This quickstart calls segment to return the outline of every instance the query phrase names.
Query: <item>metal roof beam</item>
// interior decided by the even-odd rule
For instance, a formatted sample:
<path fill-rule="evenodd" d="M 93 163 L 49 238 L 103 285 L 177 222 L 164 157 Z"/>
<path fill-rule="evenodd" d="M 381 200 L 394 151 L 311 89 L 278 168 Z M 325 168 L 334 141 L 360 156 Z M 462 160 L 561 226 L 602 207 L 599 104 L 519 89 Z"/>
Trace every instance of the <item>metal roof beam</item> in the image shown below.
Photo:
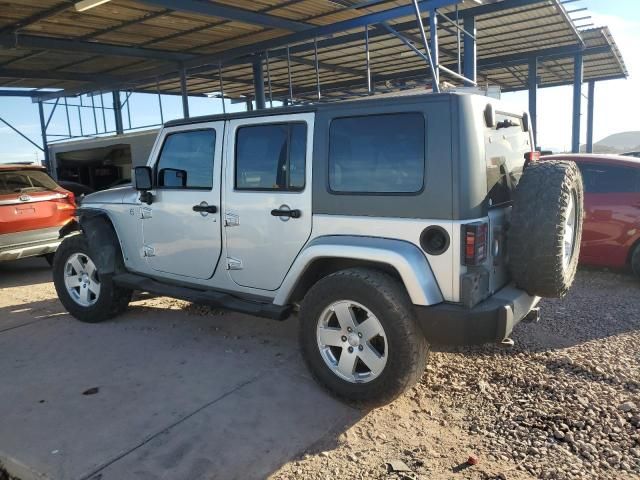
<path fill-rule="evenodd" d="M 333 71 L 346 74 L 359 76 L 367 74 L 366 72 L 351 68 L 333 64 L 322 61 L 318 61 L 318 65 L 321 69 Z M 316 65 L 316 61 L 297 56 L 291 56 L 290 54 L 290 59 L 292 62 L 313 67 L 317 66 Z M 268 58 L 276 58 L 282 60 L 286 60 L 287 58 L 286 54 L 282 55 L 273 55 L 270 53 Z"/>
<path fill-rule="evenodd" d="M 535 4 L 546 3 L 549 5 L 557 0 L 504 0 L 498 2 L 460 10 L 459 13 L 459 18 L 462 18 L 470 16 L 474 16 L 487 15 L 506 10 L 517 8 L 526 7 Z"/>
<path fill-rule="evenodd" d="M 127 83 L 127 77 L 121 76 L 116 76 L 105 74 L 92 74 L 72 72 L 64 72 L 47 70 L 43 71 L 38 70 L 16 69 L 12 69 L 0 68 L 0 77 L 8 78 L 27 79 L 43 79 L 58 80 L 80 82 L 99 82 L 103 81 L 122 84 Z M 40 96 L 44 97 L 54 98 L 66 95 L 64 91 L 58 92 L 51 92 Z"/>
<path fill-rule="evenodd" d="M 50 8 L 34 14 L 26 18 L 4 27 L 0 29 L 0 34 L 16 31 L 48 18 L 64 11 L 73 6 L 77 1 L 66 0 Z"/>
<path fill-rule="evenodd" d="M 581 53 L 585 56 L 607 53 L 611 51 L 611 46 L 604 46 L 585 48 L 575 45 L 571 46 L 555 47 L 542 50 L 538 50 L 527 53 L 521 53 L 483 59 L 477 61 L 478 68 L 485 68 L 502 67 L 506 65 L 511 65 L 526 64 L 533 58 L 537 57 L 540 61 L 552 58 L 557 58 L 574 57 L 577 53 Z"/>
<path fill-rule="evenodd" d="M 214 2 L 193 0 L 137 0 L 141 3 L 187 13 L 217 17 L 265 27 L 283 29 L 297 32 L 309 29 L 314 26 L 307 24 L 257 12 Z"/>
<path fill-rule="evenodd" d="M 316 27 L 260 42 L 230 49 L 215 54 L 198 56 L 183 63 L 189 69 L 209 65 L 214 65 L 227 62 L 242 57 L 285 46 L 289 44 L 311 39 L 379 23 L 396 18 L 413 15 L 413 5 L 406 5 L 366 14 L 355 18 L 326 25 Z M 175 75 L 176 69 L 172 67 L 163 67 L 129 76 L 128 83 L 140 83 L 166 75 Z M 430 9 L 439 8 L 460 3 L 463 0 L 419 0 L 420 8 Z M 184 6 L 185 2 L 172 0 L 143 0 L 147 2 L 162 3 L 160 6 L 168 7 L 165 3 L 176 6 Z M 111 82 L 100 82 L 93 86 L 97 90 L 104 90 L 119 87 Z M 75 89 L 64 94 L 70 96 L 86 93 L 86 89 Z M 189 4 L 198 3 L 191 0 Z"/>
<path fill-rule="evenodd" d="M 54 92 L 44 92 L 37 90 L 18 90 L 4 89 L 0 89 L 0 97 L 37 97 L 43 94 L 52 93 Z"/>
<path fill-rule="evenodd" d="M 22 48 L 44 50 L 57 50 L 73 52 L 79 52 L 102 55 L 109 55 L 127 57 L 134 57 L 164 61 L 170 61 L 179 62 L 193 58 L 195 55 L 185 54 L 178 52 L 109 44 L 95 42 L 56 38 L 42 36 L 18 34 L 6 34 L 0 36 L 0 45 L 9 48 Z"/>

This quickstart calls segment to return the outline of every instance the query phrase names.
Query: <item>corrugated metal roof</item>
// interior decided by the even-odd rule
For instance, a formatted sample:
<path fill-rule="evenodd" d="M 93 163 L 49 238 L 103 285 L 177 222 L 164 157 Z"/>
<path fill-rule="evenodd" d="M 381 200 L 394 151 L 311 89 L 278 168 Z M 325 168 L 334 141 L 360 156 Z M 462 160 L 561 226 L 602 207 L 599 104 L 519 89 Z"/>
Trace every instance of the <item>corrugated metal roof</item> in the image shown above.
<path fill-rule="evenodd" d="M 210 5 L 226 6 L 265 16 L 257 20 L 240 15 L 243 20 L 181 12 L 159 6 L 173 2 L 114 0 L 82 13 L 76 12 L 69 0 L 28 0 L 17 2 L 1 2 L 0 15 L 0 68 L 0 87 L 59 88 L 71 93 L 106 90 L 112 87 L 142 91 L 180 92 L 178 63 L 183 60 L 196 67 L 189 69 L 187 84 L 190 95 L 220 92 L 218 62 L 208 66 L 198 59 L 230 54 L 240 48 L 269 41 L 275 45 L 294 31 L 358 18 L 371 13 L 409 5 L 411 1 L 367 0 L 220 0 Z M 593 80 L 626 77 L 627 73 L 622 57 L 608 29 L 600 28 L 578 32 L 557 0 L 526 1 L 499 0 L 483 4 L 500 4 L 503 10 L 477 15 L 478 80 L 480 84 L 497 85 L 508 91 L 526 88 L 530 55 L 541 55 L 538 72 L 541 86 L 567 84 L 573 82 L 573 57 L 567 54 L 584 44 L 585 80 Z M 363 27 L 357 27 L 318 38 L 318 63 L 322 97 L 339 98 L 366 93 L 366 67 Z M 416 87 L 430 82 L 431 75 L 425 61 L 379 24 L 370 26 L 370 67 L 376 91 Z M 301 100 L 314 100 L 317 95 L 314 46 L 313 39 L 290 43 L 291 61 L 287 62 L 283 44 L 266 51 L 270 60 L 264 62 L 274 99 L 289 97 L 288 77 L 291 73 L 294 97 Z M 250 98 L 253 94 L 252 67 L 246 54 L 238 60 L 226 59 L 222 69 L 225 96 Z M 458 35 L 446 19 L 440 16 L 439 42 L 440 63 L 458 72 Z M 414 16 L 406 15 L 387 22 L 421 50 L 420 32 Z M 460 4 L 458 14 L 462 16 L 478 6 L 478 2 L 467 0 Z M 455 8 L 450 6 L 438 10 L 452 20 L 456 15 Z M 460 81 L 443 74 L 441 80 L 454 84 Z M 257 48 L 252 53 L 265 56 L 265 50 Z M 115 47 L 131 47 L 126 52 Z"/>

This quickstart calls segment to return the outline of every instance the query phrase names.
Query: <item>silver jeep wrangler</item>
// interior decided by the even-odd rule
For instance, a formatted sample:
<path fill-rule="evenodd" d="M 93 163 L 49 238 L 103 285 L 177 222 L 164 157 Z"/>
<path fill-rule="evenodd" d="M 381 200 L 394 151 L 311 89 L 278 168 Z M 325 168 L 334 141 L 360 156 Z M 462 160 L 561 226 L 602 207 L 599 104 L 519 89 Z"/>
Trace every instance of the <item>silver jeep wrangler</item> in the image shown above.
<path fill-rule="evenodd" d="M 498 101 L 475 95 L 451 93 L 368 99 L 341 103 L 291 107 L 180 120 L 167 123 L 159 134 L 147 165 L 134 170 L 135 185 L 87 195 L 78 210 L 81 233 L 65 239 L 54 260 L 54 281 L 60 300 L 72 315 L 84 322 L 100 322 L 125 311 L 135 289 L 279 320 L 298 314 L 301 351 L 314 377 L 331 392 L 347 400 L 379 404 L 390 401 L 422 377 L 430 344 L 463 345 L 509 342 L 512 330 L 519 321 L 536 318 L 539 297 L 562 297 L 573 284 L 582 230 L 583 196 L 581 176 L 573 163 L 537 161 L 527 113 L 515 112 Z"/>

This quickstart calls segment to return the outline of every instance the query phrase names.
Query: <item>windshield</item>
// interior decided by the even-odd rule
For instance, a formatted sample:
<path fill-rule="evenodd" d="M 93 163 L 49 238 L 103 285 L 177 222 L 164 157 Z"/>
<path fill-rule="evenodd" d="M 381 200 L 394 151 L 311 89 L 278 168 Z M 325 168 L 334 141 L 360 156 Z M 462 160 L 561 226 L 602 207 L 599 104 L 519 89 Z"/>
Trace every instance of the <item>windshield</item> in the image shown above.
<path fill-rule="evenodd" d="M 43 171 L 37 170 L 17 170 L 13 171 L 0 171 L 0 195 L 16 193 L 21 193 L 54 190 L 59 187 L 52 178 Z"/>

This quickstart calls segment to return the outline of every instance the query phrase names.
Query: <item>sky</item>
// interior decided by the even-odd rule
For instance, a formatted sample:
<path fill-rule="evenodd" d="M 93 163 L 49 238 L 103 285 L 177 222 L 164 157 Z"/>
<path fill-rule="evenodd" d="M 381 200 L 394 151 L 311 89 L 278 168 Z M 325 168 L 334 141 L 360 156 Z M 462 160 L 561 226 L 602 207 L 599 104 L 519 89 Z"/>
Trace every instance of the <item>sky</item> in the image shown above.
<path fill-rule="evenodd" d="M 600 82 L 596 85 L 594 135 L 596 141 L 615 133 L 634 130 L 640 132 L 640 116 L 637 111 L 640 106 L 640 19 L 640 2 L 636 0 L 579 0 L 566 5 L 569 10 L 586 7 L 593 18 L 592 22 L 597 26 L 609 26 L 620 49 L 630 74 L 630 79 Z M 538 144 L 544 148 L 557 151 L 570 150 L 571 141 L 572 87 L 557 87 L 540 89 L 538 95 Z M 0 118 L 10 123 L 35 142 L 41 145 L 41 136 L 37 106 L 27 98 L 5 98 L 0 98 Z M 0 121 L 0 162 L 31 161 L 43 158 L 40 150 L 21 137 Z M 142 127 L 161 122 L 157 95 L 133 94 L 130 99 L 131 126 Z M 70 107 L 69 111 L 72 135 L 80 135 L 78 111 L 83 115 L 84 134 L 96 133 L 93 115 L 90 109 Z M 190 98 L 190 114 L 194 116 L 222 112 L 222 105 L 219 99 Z M 182 116 L 181 99 L 175 96 L 162 96 L 164 121 Z M 68 131 L 65 109 L 58 107 L 51 120 L 48 130 L 49 134 L 63 135 Z M 513 103 L 520 110 L 526 110 L 528 106 L 527 92 L 503 94 L 504 99 Z M 583 101 L 582 131 L 581 144 L 586 142 L 586 97 Z M 227 101 L 227 111 L 244 109 L 242 104 L 231 104 Z M 107 130 L 113 130 L 113 120 L 107 111 Z M 98 129 L 103 130 L 102 114 L 98 113 Z M 123 113 L 125 128 L 129 126 L 126 107 Z M 111 104 L 110 96 L 104 95 L 105 106 Z M 82 101 L 85 105 L 90 104 L 91 98 L 85 96 Z M 78 105 L 79 99 L 69 99 L 70 104 Z M 100 96 L 92 98 L 96 104 L 100 104 Z M 47 116 L 51 110 L 51 105 L 45 105 Z M 586 95 L 586 83 L 582 92 Z"/>

